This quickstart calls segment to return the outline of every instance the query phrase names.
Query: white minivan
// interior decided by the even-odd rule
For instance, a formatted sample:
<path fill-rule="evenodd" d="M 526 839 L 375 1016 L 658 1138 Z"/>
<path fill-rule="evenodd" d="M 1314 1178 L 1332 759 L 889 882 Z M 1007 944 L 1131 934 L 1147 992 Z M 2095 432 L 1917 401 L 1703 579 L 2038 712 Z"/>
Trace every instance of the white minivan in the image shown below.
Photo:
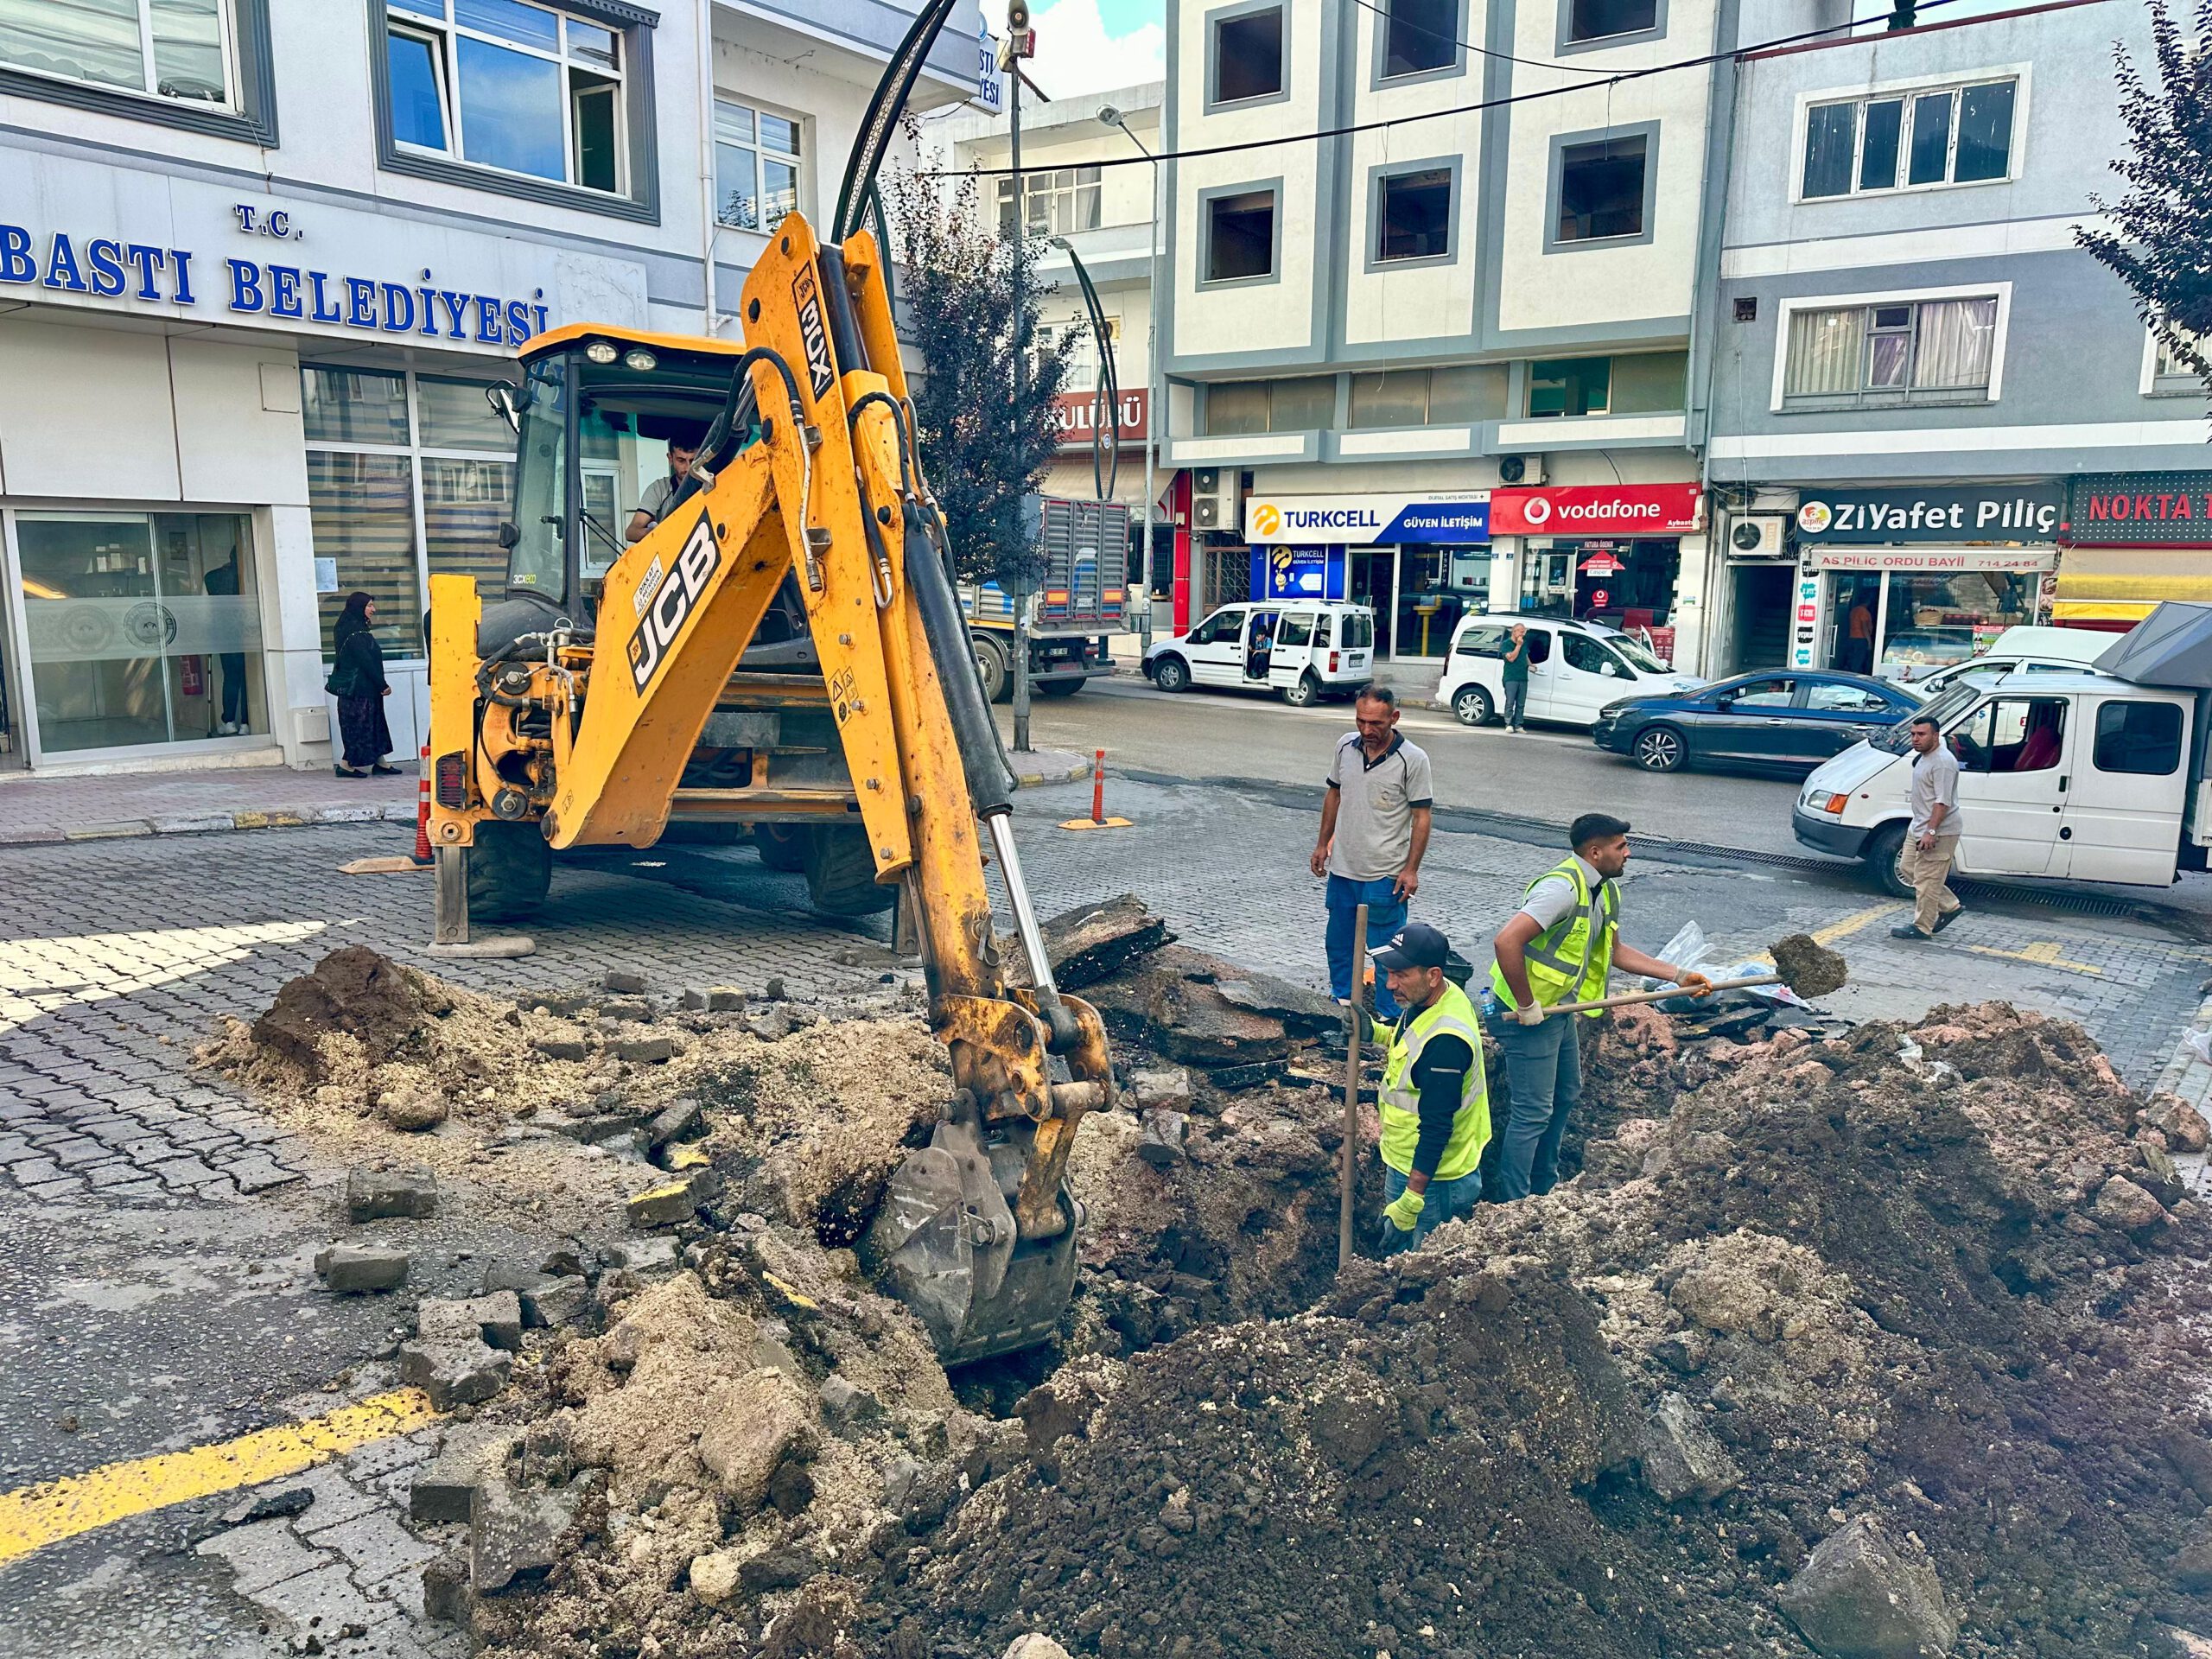
<path fill-rule="evenodd" d="M 1481 727 L 1503 709 L 1503 658 L 1512 625 L 1525 625 L 1530 668 L 1525 718 L 1590 728 L 1605 706 L 1626 697 L 1664 694 L 1694 689 L 1706 682 L 1699 677 L 1675 672 L 1637 639 L 1605 625 L 1550 617 L 1477 613 L 1464 617 L 1456 629 L 1435 702 L 1451 708 L 1463 723 Z"/>
<path fill-rule="evenodd" d="M 1142 671 L 1162 691 L 1179 692 L 1193 686 L 1273 690 L 1294 706 L 1306 707 L 1332 696 L 1350 696 L 1371 678 L 1375 616 L 1367 606 L 1332 601 L 1286 600 L 1224 605 L 1183 634 L 1156 642 L 1143 657 Z"/>
<path fill-rule="evenodd" d="M 1961 676 L 1972 673 L 2026 671 L 2038 673 L 2084 671 L 2119 639 L 2115 633 L 2077 628 L 2021 625 L 2001 630 L 1984 652 L 1916 677 L 1895 679 L 1924 698 L 1931 698 Z"/>
<path fill-rule="evenodd" d="M 2181 868 L 2204 868 L 2203 833 L 2190 741 L 2200 692 L 2142 683 L 2107 673 L 2079 671 L 1980 674 L 1955 681 L 1913 718 L 1933 719 L 1960 762 L 1959 810 L 1963 826 L 1955 866 L 1964 875 L 2028 876 L 2160 886 L 2171 885 Z M 1896 869 L 1910 817 L 1910 722 L 1903 722 L 1823 763 L 1807 780 L 1792 815 L 1796 839 L 1822 853 L 1865 859 L 1877 880 L 1900 897 L 1911 893 Z"/>

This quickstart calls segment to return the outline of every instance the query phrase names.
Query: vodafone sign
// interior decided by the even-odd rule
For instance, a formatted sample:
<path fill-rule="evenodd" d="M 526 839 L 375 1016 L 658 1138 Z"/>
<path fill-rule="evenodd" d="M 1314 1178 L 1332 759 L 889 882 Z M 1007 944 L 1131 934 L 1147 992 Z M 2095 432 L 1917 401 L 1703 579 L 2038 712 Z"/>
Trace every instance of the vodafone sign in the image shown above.
<path fill-rule="evenodd" d="M 1573 535 L 1609 533 L 1663 536 L 1694 532 L 1701 527 L 1702 491 L 1698 484 L 1599 486 L 1493 490 L 1490 500 L 1490 528 L 1491 535 Z"/>

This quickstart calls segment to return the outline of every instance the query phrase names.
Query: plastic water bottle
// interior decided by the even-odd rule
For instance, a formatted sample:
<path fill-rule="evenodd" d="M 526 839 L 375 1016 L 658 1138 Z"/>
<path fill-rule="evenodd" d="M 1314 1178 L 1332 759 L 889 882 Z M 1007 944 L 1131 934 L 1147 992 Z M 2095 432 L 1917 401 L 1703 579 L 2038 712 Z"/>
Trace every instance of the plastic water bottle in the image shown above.
<path fill-rule="evenodd" d="M 1501 1005 L 1494 988 L 1486 985 L 1482 990 L 1479 1001 L 1480 1013 L 1486 1019 L 1495 1018 L 1499 1013 Z"/>

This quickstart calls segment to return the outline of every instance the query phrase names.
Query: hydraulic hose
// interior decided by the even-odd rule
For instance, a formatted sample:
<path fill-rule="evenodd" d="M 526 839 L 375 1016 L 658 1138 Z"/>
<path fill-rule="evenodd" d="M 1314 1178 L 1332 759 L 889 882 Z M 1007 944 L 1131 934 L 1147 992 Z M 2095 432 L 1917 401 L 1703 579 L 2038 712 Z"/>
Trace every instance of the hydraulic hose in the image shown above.
<path fill-rule="evenodd" d="M 1012 779 L 1000 755 L 997 734 L 978 680 L 966 622 L 936 551 L 935 542 L 919 505 L 910 500 L 906 506 L 906 580 L 917 604 L 952 723 L 970 797 L 978 817 L 1010 811 Z"/>

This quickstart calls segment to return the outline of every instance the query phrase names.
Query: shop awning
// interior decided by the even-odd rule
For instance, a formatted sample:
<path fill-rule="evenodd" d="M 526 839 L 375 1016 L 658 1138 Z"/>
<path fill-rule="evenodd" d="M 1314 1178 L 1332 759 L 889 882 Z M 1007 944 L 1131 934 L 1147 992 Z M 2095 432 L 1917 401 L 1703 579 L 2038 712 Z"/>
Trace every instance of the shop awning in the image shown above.
<path fill-rule="evenodd" d="M 2069 546 L 2062 550 L 2052 616 L 2056 622 L 2141 619 L 2163 600 L 2212 603 L 2212 562 L 2202 550 L 2170 548 L 2085 547 Z"/>
<path fill-rule="evenodd" d="M 2212 607 L 2178 603 L 2163 606 L 2150 618 L 2095 658 L 2094 668 L 2143 684 L 2189 689 L 2212 688 Z"/>

